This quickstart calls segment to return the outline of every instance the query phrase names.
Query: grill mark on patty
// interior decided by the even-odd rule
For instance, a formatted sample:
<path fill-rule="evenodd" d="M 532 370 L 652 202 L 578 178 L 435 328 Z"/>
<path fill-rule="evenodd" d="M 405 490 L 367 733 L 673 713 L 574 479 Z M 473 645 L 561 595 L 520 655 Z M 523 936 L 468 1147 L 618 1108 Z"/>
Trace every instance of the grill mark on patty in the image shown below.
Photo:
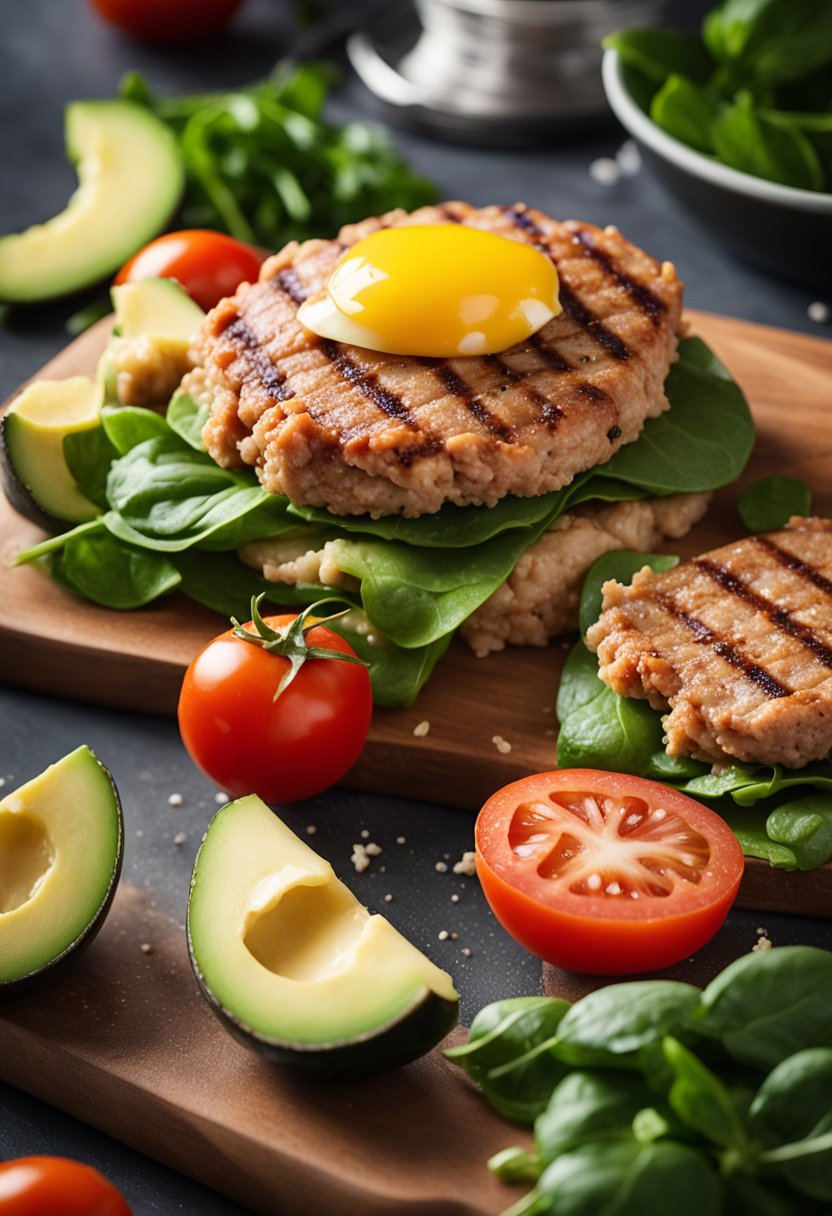
<path fill-rule="evenodd" d="M 510 440 L 513 431 L 494 416 L 482 402 L 478 399 L 469 385 L 446 362 L 440 362 L 434 369 L 438 377 L 448 392 L 460 399 L 471 414 L 492 433 L 505 440 Z"/>
<path fill-rule="evenodd" d="M 319 347 L 344 380 L 359 391 L 388 416 L 395 418 L 414 430 L 420 430 L 417 420 L 399 396 L 383 386 L 376 375 L 352 359 L 340 348 L 338 343 L 330 339 L 325 339 Z"/>
<path fill-rule="evenodd" d="M 256 335 L 243 317 L 239 315 L 224 328 L 224 333 L 235 345 L 243 347 L 247 361 L 251 364 L 263 387 L 270 396 L 277 401 L 285 401 L 296 395 L 286 381 L 286 375 L 273 365 Z"/>
<path fill-rule="evenodd" d="M 614 359 L 623 362 L 629 361 L 631 353 L 626 343 L 605 326 L 564 282 L 561 277 L 559 295 L 561 304 L 575 322 Z M 525 211 L 518 211 L 515 207 L 505 208 L 504 213 L 515 226 L 532 238 L 531 243 L 557 265 L 557 260 L 553 254 L 544 232 Z"/>
<path fill-rule="evenodd" d="M 778 607 L 755 591 L 725 567 L 707 559 L 695 559 L 693 564 L 731 594 L 744 601 L 756 611 L 764 615 L 775 627 L 792 637 L 813 654 L 815 658 L 827 668 L 832 668 L 832 649 L 826 646 L 810 627 L 794 619 L 787 609 Z"/>
<path fill-rule="evenodd" d="M 563 410 L 516 372 L 497 354 L 493 353 L 482 357 L 482 361 L 496 369 L 510 381 L 514 387 L 521 388 L 524 393 L 538 408 L 543 419 L 550 428 L 554 428 L 563 417 Z"/>
<path fill-rule="evenodd" d="M 573 370 L 569 363 L 562 358 L 557 349 L 547 345 L 541 337 L 539 331 L 529 337 L 529 343 L 549 368 L 560 373 L 567 373 Z"/>
<path fill-rule="evenodd" d="M 832 596 L 832 583 L 822 573 L 809 563 L 804 562 L 793 554 L 781 548 L 767 536 L 755 536 L 752 540 L 782 565 L 798 576 L 810 582 L 816 587 L 827 595 Z"/>
<path fill-rule="evenodd" d="M 309 293 L 303 285 L 294 267 L 286 267 L 268 281 L 284 293 L 298 308 L 308 297 Z"/>
<path fill-rule="evenodd" d="M 770 697 L 774 699 L 791 695 L 791 689 L 784 685 L 763 667 L 755 663 L 719 633 L 711 629 L 703 622 L 687 613 L 666 593 L 659 592 L 656 596 L 657 603 L 670 616 L 678 621 L 691 633 L 698 642 L 709 645 L 717 655 L 740 672 Z"/>
<path fill-rule="evenodd" d="M 586 255 L 596 261 L 606 275 L 613 278 L 650 319 L 654 326 L 660 325 L 666 311 L 666 305 L 650 291 L 643 283 L 624 272 L 611 257 L 593 244 L 585 231 L 579 230 L 574 235 L 573 240 L 580 245 Z"/>

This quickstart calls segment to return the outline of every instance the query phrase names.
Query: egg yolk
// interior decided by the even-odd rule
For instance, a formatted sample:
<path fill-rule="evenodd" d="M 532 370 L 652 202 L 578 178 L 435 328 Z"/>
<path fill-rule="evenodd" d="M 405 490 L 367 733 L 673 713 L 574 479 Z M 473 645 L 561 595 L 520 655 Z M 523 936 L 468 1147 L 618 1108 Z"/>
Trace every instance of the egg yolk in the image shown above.
<path fill-rule="evenodd" d="M 528 338 L 560 312 L 557 271 L 550 259 L 532 247 L 503 236 L 462 225 L 413 225 L 380 230 L 352 246 L 337 264 L 328 281 L 326 295 L 307 300 L 297 313 L 302 325 L 321 336 L 387 353 L 434 357 L 477 356 L 502 351 Z"/>

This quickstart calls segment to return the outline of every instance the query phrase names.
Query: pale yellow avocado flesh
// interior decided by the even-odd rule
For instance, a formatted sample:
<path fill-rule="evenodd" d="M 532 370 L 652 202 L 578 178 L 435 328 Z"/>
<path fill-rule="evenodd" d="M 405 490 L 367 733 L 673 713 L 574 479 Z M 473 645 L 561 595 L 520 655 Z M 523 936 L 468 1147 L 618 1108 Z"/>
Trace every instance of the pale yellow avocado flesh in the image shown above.
<path fill-rule="evenodd" d="M 81 746 L 26 784 L 0 799 L 0 985 L 35 973 L 64 954 L 89 929 L 105 905 L 119 873 L 123 840 L 120 805 L 109 775 L 88 747 Z"/>
<path fill-rule="evenodd" d="M 6 446 L 14 472 L 40 506 L 58 518 L 75 523 L 86 522 L 99 514 L 98 508 L 80 493 L 68 469 L 64 455 L 63 442 L 66 435 L 99 427 L 103 393 L 101 384 L 82 375 L 60 380 L 38 380 L 28 385 L 12 404 L 4 417 L 3 426 Z"/>
<path fill-rule="evenodd" d="M 77 101 L 66 108 L 65 135 L 67 154 L 76 166 L 79 184 L 61 213 L 22 232 L 0 238 L 0 299 L 23 302 L 52 298 L 82 288 L 116 271 L 128 258 L 162 230 L 178 204 L 184 184 L 184 170 L 175 139 L 164 123 L 148 110 L 130 101 Z"/>
<path fill-rule="evenodd" d="M 110 292 L 120 335 L 127 340 L 143 336 L 164 339 L 171 343 L 180 343 L 187 349 L 206 314 L 175 280 L 163 278 L 149 278 L 144 280 L 114 286 Z"/>
<path fill-rule="evenodd" d="M 214 819 L 202 845 L 195 867 L 187 922 L 191 951 L 203 983 L 221 1007 L 245 1028 L 276 1041 L 305 1044 L 348 1042 L 375 1034 L 400 1019 L 431 993 L 450 1003 L 458 1000 L 451 978 L 428 959 L 380 915 L 371 915 L 334 873 L 331 866 L 304 843 L 254 795 L 228 805 Z"/>

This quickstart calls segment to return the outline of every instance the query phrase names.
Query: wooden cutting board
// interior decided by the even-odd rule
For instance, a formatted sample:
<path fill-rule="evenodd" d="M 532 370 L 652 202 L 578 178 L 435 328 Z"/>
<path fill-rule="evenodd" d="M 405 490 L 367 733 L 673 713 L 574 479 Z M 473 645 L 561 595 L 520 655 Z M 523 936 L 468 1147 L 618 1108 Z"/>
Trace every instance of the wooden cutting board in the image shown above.
<path fill-rule="evenodd" d="M 515 648 L 478 660 L 460 643 L 454 643 L 411 709 L 377 711 L 364 753 L 344 783 L 367 791 L 396 794 L 405 789 L 412 798 L 476 811 L 491 791 L 528 773 L 555 768 L 554 698 L 567 647 L 557 642 L 544 650 Z M 6 682 L 66 697 L 169 714 L 174 714 L 183 671 L 198 648 L 222 628 L 221 617 L 176 595 L 145 609 L 119 614 L 74 598 L 34 567 L 12 568 L 13 554 L 42 538 L 42 532 L 16 514 L 0 495 L 0 671 Z M 712 346 L 747 393 L 758 429 L 757 446 L 739 487 L 772 472 L 802 477 L 813 488 L 815 513 L 832 516 L 832 342 L 705 313 L 689 313 L 690 328 Z M 748 864 L 739 904 L 747 907 L 832 916 L 832 865 L 808 874 L 786 874 L 754 860 Z M 707 518 L 674 548 L 686 556 L 720 544 L 743 532 L 733 507 L 738 485 L 716 494 Z M 58 378 L 93 371 L 112 323 L 106 319 L 64 350 L 37 375 Z M 428 721 L 428 734 L 413 735 L 415 726 Z M 498 750 L 496 737 L 506 741 L 512 750 Z"/>

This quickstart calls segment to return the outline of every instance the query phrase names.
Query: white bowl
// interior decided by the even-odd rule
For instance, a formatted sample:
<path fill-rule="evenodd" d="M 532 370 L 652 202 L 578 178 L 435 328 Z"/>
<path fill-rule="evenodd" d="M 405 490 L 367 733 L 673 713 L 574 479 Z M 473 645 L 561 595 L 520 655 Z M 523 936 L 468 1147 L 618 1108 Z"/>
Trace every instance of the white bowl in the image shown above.
<path fill-rule="evenodd" d="M 832 279 L 832 194 L 789 187 L 738 171 L 686 146 L 656 125 L 635 101 L 630 88 L 632 75 L 615 50 L 606 50 L 603 61 L 603 83 L 609 105 L 620 122 L 638 144 L 646 161 L 678 200 L 738 256 L 786 278 L 829 290 Z"/>

